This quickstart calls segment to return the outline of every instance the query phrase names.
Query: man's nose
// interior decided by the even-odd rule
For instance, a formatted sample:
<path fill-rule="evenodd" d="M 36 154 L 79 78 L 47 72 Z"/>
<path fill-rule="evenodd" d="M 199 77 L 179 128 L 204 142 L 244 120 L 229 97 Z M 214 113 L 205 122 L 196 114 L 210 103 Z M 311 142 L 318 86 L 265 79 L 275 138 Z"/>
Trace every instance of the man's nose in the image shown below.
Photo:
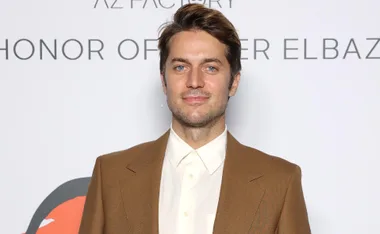
<path fill-rule="evenodd" d="M 188 88 L 194 88 L 192 89 L 200 88 L 204 87 L 204 76 L 203 72 L 199 69 L 195 69 L 188 73 L 187 82 L 186 84 Z"/>

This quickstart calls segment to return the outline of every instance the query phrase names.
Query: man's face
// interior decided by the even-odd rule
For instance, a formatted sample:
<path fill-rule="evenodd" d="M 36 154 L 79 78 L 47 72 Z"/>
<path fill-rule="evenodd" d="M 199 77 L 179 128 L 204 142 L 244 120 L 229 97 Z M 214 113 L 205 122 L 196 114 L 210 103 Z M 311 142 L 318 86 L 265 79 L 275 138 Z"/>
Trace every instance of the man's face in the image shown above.
<path fill-rule="evenodd" d="M 230 90 L 229 85 L 231 77 L 230 65 L 225 56 L 226 47 L 214 37 L 204 31 L 184 31 L 173 36 L 170 42 L 170 51 L 165 66 L 165 74 L 161 76 L 164 91 L 167 96 L 168 106 L 176 120 L 190 127 L 205 127 L 224 115 L 227 106 L 228 96 L 232 96 L 235 94 L 241 74 L 237 74 Z M 166 79 L 167 86 L 165 88 L 164 79 Z"/>

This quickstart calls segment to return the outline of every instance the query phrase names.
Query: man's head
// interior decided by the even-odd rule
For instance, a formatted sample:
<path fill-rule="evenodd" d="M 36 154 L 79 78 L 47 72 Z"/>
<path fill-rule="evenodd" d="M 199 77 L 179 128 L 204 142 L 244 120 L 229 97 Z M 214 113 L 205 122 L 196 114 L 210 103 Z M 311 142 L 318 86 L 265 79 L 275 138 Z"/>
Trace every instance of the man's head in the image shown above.
<path fill-rule="evenodd" d="M 218 11 L 213 9 L 207 8 L 200 4 L 187 4 L 177 10 L 174 16 L 174 20 L 165 26 L 160 36 L 158 45 L 160 53 L 160 70 L 162 83 L 164 91 L 167 96 L 168 106 L 176 120 L 189 127 L 204 127 L 213 123 L 224 116 L 229 97 L 234 95 L 237 89 L 240 79 L 241 61 L 241 46 L 239 38 L 233 25 Z"/>

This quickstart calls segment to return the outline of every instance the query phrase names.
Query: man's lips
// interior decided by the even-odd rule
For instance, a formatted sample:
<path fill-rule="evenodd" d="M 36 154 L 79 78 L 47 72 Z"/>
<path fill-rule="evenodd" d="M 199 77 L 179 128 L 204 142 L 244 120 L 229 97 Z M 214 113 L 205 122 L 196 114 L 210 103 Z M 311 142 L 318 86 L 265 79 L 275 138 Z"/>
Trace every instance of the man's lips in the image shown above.
<path fill-rule="evenodd" d="M 184 97 L 183 99 L 186 103 L 193 104 L 203 103 L 207 101 L 208 99 L 208 97 L 202 96 L 190 96 L 188 97 Z"/>

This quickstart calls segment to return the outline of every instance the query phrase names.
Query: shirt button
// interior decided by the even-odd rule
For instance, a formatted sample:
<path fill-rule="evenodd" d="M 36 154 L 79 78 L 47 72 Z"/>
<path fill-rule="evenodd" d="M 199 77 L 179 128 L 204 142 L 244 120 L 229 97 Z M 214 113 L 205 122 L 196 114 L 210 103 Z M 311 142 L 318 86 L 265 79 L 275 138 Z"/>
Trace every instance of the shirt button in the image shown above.
<path fill-rule="evenodd" d="M 184 216 L 187 217 L 188 217 L 188 212 L 184 212 Z"/>
<path fill-rule="evenodd" d="M 190 178 L 192 179 L 193 178 L 193 174 L 190 174 L 189 177 Z"/>

